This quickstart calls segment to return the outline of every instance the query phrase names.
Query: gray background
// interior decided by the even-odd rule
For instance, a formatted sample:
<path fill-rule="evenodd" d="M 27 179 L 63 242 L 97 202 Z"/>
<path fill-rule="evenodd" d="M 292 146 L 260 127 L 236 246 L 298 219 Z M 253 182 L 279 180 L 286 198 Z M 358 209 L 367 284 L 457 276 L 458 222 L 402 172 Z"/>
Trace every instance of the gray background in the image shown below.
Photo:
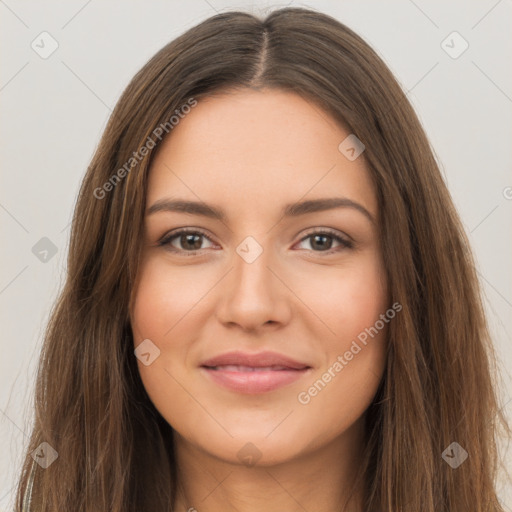
<path fill-rule="evenodd" d="M 2 254 L 0 298 L 2 332 L 0 366 L 0 512 L 12 510 L 13 486 L 31 424 L 31 403 L 36 365 L 47 315 L 65 277 L 70 219 L 79 184 L 117 99 L 133 75 L 157 50 L 190 27 L 216 13 L 238 8 L 265 15 L 270 6 L 307 6 L 332 15 L 359 33 L 384 59 L 402 85 L 426 129 L 473 247 L 483 288 L 486 309 L 502 368 L 512 368 L 512 298 L 511 253 L 512 196 L 511 153 L 512 71 L 511 0 L 459 1 L 322 1 L 306 3 L 226 2 L 222 0 L 162 1 L 33 1 L 0 0 L 0 47 L 1 55 L 0 88 L 2 169 L 0 195 Z M 508 372 L 502 372 L 500 404 L 512 419 L 512 380 Z M 500 496 L 507 510 L 512 510 L 512 491 L 509 485 L 499 485 Z M 39 35 L 46 30 L 59 45 L 55 52 L 43 59 L 39 53 L 51 49 L 52 39 Z M 452 54 L 462 49 L 462 40 L 451 37 L 444 41 L 455 30 L 470 46 L 455 59 Z M 40 252 L 48 245 L 45 236 L 55 246 L 56 254 Z"/>

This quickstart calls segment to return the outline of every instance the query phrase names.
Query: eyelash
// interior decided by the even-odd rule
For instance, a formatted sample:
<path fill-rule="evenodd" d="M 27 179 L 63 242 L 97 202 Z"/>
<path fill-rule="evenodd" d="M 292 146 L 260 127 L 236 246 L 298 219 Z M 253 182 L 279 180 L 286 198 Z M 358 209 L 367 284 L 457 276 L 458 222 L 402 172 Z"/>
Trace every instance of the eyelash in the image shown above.
<path fill-rule="evenodd" d="M 186 257 L 195 255 L 205 249 L 201 249 L 192 251 L 187 251 L 175 248 L 170 245 L 172 240 L 184 234 L 193 234 L 202 236 L 212 243 L 214 243 L 208 235 L 197 228 L 193 229 L 184 228 L 166 235 L 156 244 L 159 246 L 164 247 L 168 250 L 175 253 L 180 253 Z M 310 250 L 313 252 L 328 255 L 338 252 L 344 249 L 353 249 L 353 242 L 342 237 L 335 231 L 328 228 L 310 232 L 299 241 L 299 243 L 304 241 L 316 235 L 326 235 L 332 237 L 335 241 L 339 242 L 341 246 L 324 251 L 318 251 Z"/>

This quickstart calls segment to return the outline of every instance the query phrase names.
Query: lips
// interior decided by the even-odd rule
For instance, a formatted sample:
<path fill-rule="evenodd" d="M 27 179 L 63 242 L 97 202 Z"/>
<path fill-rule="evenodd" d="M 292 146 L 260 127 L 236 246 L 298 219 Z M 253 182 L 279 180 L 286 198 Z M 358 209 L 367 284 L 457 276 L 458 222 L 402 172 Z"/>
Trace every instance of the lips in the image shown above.
<path fill-rule="evenodd" d="M 311 370 L 311 366 L 280 354 L 272 352 L 262 352 L 255 354 L 250 354 L 239 352 L 231 352 L 214 357 L 203 362 L 201 366 L 202 372 L 215 383 L 223 387 L 239 393 L 254 394 L 272 391 L 291 383 L 299 379 Z"/>
<path fill-rule="evenodd" d="M 266 369 L 277 370 L 302 370 L 310 367 L 309 365 L 295 360 L 289 357 L 273 352 L 268 351 L 252 354 L 237 352 L 231 352 L 219 355 L 204 361 L 201 366 L 210 368 L 229 367 L 233 366 L 242 368 L 237 371 L 250 371 Z"/>
<path fill-rule="evenodd" d="M 267 371 L 290 370 L 295 370 L 289 367 L 283 366 L 271 366 L 261 367 L 238 365 L 218 365 L 214 366 L 206 366 L 211 369 L 216 370 L 221 369 L 225 371 L 249 372 L 256 371 Z"/>

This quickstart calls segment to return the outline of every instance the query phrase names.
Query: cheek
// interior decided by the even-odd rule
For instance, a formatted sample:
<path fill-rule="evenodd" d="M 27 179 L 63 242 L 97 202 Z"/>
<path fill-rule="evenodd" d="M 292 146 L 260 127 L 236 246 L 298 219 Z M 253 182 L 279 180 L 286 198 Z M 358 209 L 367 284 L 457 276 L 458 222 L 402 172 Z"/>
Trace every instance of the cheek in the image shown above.
<path fill-rule="evenodd" d="M 191 399 L 183 389 L 184 384 L 190 385 L 190 371 L 192 360 L 191 350 L 205 320 L 205 312 L 204 308 L 206 296 L 219 281 L 218 276 L 206 268 L 202 269 L 197 266 L 173 266 L 160 257 L 147 257 L 141 265 L 138 285 L 131 314 L 131 324 L 134 340 L 135 348 L 144 340 L 149 339 L 158 347 L 159 355 L 147 366 L 137 359 L 140 376 L 147 391 L 153 402 L 169 421 L 182 414 L 184 409 L 191 408 Z M 169 404 L 172 396 L 172 408 Z"/>
<path fill-rule="evenodd" d="M 189 417 L 194 405 L 188 394 L 183 391 L 183 384 L 188 385 L 185 365 L 187 358 L 191 330 L 196 323 L 194 319 L 195 307 L 205 292 L 198 287 L 195 281 L 191 281 L 188 272 L 173 271 L 164 262 L 147 259 L 142 266 L 131 317 L 131 323 L 135 348 L 144 340 L 149 339 L 159 350 L 158 356 L 147 366 L 138 358 L 137 363 L 141 380 L 148 395 L 157 409 L 172 426 L 181 426 L 182 419 Z"/>
<path fill-rule="evenodd" d="M 319 320 L 317 337 L 322 340 L 323 349 L 330 354 L 347 350 L 353 340 L 362 332 L 374 324 L 389 306 L 387 302 L 387 288 L 384 267 L 377 252 L 368 251 L 363 255 L 353 259 L 350 263 L 337 267 L 318 267 L 313 274 L 303 273 L 301 279 L 297 281 L 297 295 L 304 298 L 307 305 Z M 320 338 L 320 329 L 322 333 Z"/>
<path fill-rule="evenodd" d="M 375 395 L 385 367 L 387 328 L 395 314 L 387 300 L 387 290 L 384 267 L 377 255 L 368 253 L 367 257 L 359 259 L 356 265 L 339 269 L 339 274 L 331 269 L 322 276 L 308 282 L 308 305 L 319 316 L 317 339 L 322 341 L 323 365 L 301 390 L 297 398 L 305 416 L 314 417 L 319 414 L 323 419 L 323 424 L 333 433 L 345 428 L 363 414 Z"/>
<path fill-rule="evenodd" d="M 142 337 L 159 339 L 164 341 L 170 338 L 183 320 L 188 321 L 194 314 L 194 309 L 214 282 L 211 276 L 203 275 L 200 269 L 191 267 L 173 269 L 161 259 L 154 258 L 153 260 L 149 259 L 143 264 L 132 314 L 132 326 L 135 332 L 136 340 Z"/>

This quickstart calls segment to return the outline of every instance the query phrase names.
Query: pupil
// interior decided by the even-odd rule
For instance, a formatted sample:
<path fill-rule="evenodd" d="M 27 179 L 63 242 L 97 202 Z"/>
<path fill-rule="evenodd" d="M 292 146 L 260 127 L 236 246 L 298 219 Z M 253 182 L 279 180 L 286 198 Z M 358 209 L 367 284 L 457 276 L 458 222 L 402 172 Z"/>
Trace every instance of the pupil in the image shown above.
<path fill-rule="evenodd" d="M 329 247 L 326 247 L 325 242 L 325 240 L 331 237 L 324 235 L 315 235 L 313 238 L 313 242 L 312 244 L 313 248 L 326 249 L 326 248 L 329 249 L 330 247 L 330 243 L 329 245 L 328 243 Z M 317 239 L 323 239 L 324 243 L 317 244 Z"/>
<path fill-rule="evenodd" d="M 184 240 L 186 242 L 182 245 L 185 247 L 190 241 L 193 245 L 192 249 L 200 249 L 201 245 L 201 237 L 200 235 L 192 234 L 184 234 L 186 235 L 182 235 L 182 244 Z M 196 239 L 195 243 L 192 241 L 195 237 Z"/>

